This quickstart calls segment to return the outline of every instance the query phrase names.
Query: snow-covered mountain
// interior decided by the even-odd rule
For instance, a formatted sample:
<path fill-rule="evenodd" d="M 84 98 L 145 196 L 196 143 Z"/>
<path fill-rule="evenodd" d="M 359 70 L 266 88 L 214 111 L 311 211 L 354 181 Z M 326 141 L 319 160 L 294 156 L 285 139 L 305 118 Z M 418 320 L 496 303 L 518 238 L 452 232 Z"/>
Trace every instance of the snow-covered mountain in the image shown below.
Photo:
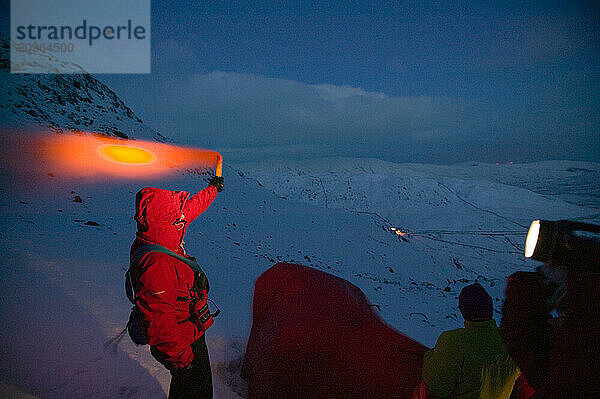
<path fill-rule="evenodd" d="M 431 347 L 441 331 L 462 325 L 456 299 L 463 286 L 478 280 L 494 298 L 497 319 L 500 315 L 505 278 L 515 270 L 531 270 L 536 264 L 523 258 L 522 248 L 529 223 L 533 218 L 599 220 L 592 187 L 590 199 L 567 202 L 560 195 L 565 183 L 587 173 L 598 173 L 598 163 L 529 164 L 527 173 L 506 174 L 490 165 L 470 166 L 399 165 L 372 160 L 340 159 L 224 166 L 225 188 L 208 210 L 188 228 L 186 250 L 198 258 L 211 282 L 211 296 L 223 311 L 207 334 L 214 374 L 216 398 L 240 398 L 245 388 L 237 373 L 251 325 L 252 290 L 255 279 L 277 261 L 299 263 L 332 273 L 360 286 L 388 324 Z M 69 179 L 53 174 L 52 170 L 30 171 L 0 170 L 2 277 L 0 287 L 5 297 L 0 306 L 0 390 L 5 395 L 26 393 L 38 397 L 165 397 L 170 374 L 151 358 L 147 347 L 136 347 L 125 337 L 118 346 L 105 348 L 103 343 L 123 330 L 130 310 L 122 284 L 135 229 L 133 214 L 135 193 L 144 185 L 195 192 L 206 186 L 206 175 L 176 170 L 166 177 L 130 181 Z M 86 74 L 63 80 L 50 76 L 9 76 L 2 72 L 2 90 L 12 101 L 2 99 L 3 112 L 12 114 L 9 124 L 56 123 L 61 129 L 81 128 L 82 118 L 95 108 L 107 125 L 131 137 L 148 138 L 156 134 L 128 114 L 118 98 L 112 99 L 110 90 Z M 546 181 L 543 194 L 518 176 L 538 176 L 530 180 Z M 53 96 L 72 99 L 61 106 Z M 412 233 L 401 238 L 390 228 Z M 74 81 L 81 84 L 71 97 Z M 28 110 L 47 117 L 36 119 Z M 551 187 L 560 175 L 560 187 Z M 95 129 L 96 118 L 87 130 Z"/>
<path fill-rule="evenodd" d="M 86 73 L 78 66 L 73 64 L 73 69 L 79 68 L 79 73 L 71 74 L 11 74 L 9 64 L 10 49 L 8 41 L 0 37 L 0 117 L 3 127 L 24 127 L 49 128 L 55 131 L 72 130 L 79 130 L 105 134 L 116 137 L 125 138 L 154 139 L 160 141 L 167 141 L 165 137 L 145 125 L 121 99 L 108 87 L 91 75 Z M 51 56 L 36 53 L 35 56 L 42 58 Z"/>

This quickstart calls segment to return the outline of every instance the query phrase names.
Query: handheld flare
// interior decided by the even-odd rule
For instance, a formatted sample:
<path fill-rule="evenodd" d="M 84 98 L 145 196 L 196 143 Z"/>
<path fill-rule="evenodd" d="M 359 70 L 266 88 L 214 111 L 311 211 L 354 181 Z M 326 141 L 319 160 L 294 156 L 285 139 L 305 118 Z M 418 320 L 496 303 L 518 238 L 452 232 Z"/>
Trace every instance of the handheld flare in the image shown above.
<path fill-rule="evenodd" d="M 221 154 L 217 152 L 216 154 L 217 158 L 215 171 L 215 175 L 219 177 L 223 176 L 222 175 L 222 170 L 223 158 Z"/>

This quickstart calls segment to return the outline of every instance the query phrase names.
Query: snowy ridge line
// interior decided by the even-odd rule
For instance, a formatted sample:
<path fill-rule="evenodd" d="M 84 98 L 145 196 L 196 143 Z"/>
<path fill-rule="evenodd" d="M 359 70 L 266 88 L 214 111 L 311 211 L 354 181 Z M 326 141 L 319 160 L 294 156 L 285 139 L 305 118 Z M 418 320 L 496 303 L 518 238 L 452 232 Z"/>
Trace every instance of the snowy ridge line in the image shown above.
<path fill-rule="evenodd" d="M 393 226 L 393 224 L 388 220 L 376 212 L 365 211 L 353 210 L 347 210 L 353 213 L 360 214 L 365 214 L 375 216 L 382 220 L 383 221 L 389 226 Z"/>
<path fill-rule="evenodd" d="M 528 227 L 521 224 L 501 215 L 496 212 L 482 208 L 466 200 L 460 196 L 459 195 L 444 184 L 438 180 L 438 184 L 446 189 L 460 200 L 476 209 L 480 210 L 480 211 L 489 213 L 514 224 L 527 229 Z"/>
<path fill-rule="evenodd" d="M 522 188 L 539 194 L 552 196 L 580 206 L 600 208 L 600 163 L 579 161 L 560 160 L 513 164 L 493 164 L 477 162 L 466 162 L 449 165 L 438 165 L 415 163 L 396 163 L 370 158 L 357 158 L 329 157 L 300 160 L 279 160 L 244 162 L 236 163 L 249 174 L 258 176 L 268 174 L 320 175 L 325 176 L 330 174 L 345 175 L 369 175 L 384 174 L 399 177 L 441 178 L 448 177 L 466 180 L 478 180 Z"/>
<path fill-rule="evenodd" d="M 498 250 L 481 246 L 450 241 L 438 238 L 435 238 L 427 235 L 423 235 L 423 237 L 432 240 L 445 243 L 461 246 L 470 248 L 479 249 L 483 250 L 497 253 L 514 254 L 520 255 L 523 253 L 522 252 Z"/>

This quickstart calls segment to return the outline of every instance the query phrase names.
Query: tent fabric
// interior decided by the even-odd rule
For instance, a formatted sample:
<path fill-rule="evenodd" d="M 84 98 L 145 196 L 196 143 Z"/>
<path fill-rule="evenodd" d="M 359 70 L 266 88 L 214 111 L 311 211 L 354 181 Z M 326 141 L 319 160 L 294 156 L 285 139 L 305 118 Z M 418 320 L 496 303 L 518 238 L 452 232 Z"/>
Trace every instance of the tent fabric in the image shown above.
<path fill-rule="evenodd" d="M 242 367 L 242 375 L 248 382 L 248 398 L 362 398 L 409 398 L 421 380 L 421 370 L 424 353 L 428 348 L 386 325 L 377 315 L 361 290 L 350 282 L 316 269 L 294 264 L 278 263 L 261 275 L 255 283 L 253 306 L 253 324 Z"/>

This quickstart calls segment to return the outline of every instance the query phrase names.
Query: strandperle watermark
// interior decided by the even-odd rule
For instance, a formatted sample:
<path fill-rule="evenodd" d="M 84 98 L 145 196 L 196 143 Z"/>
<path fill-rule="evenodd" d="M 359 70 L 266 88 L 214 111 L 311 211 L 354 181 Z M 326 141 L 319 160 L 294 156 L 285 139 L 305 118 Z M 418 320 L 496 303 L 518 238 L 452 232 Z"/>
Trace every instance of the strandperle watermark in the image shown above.
<path fill-rule="evenodd" d="M 68 25 L 58 26 L 39 26 L 31 25 L 25 26 L 21 25 L 16 27 L 17 34 L 15 39 L 20 40 L 41 41 L 46 40 L 50 41 L 81 40 L 87 41 L 90 46 L 96 41 L 100 39 L 112 40 L 114 39 L 118 40 L 125 39 L 130 40 L 134 39 L 138 40 L 142 40 L 146 39 L 146 31 L 145 27 L 138 25 L 134 27 L 131 20 L 127 20 L 127 25 L 109 25 L 102 27 L 91 25 L 88 26 L 87 20 L 84 19 L 81 25 L 74 28 Z"/>
<path fill-rule="evenodd" d="M 150 73 L 150 0 L 79 0 L 75 2 L 63 0 L 11 0 L 11 73 Z"/>

